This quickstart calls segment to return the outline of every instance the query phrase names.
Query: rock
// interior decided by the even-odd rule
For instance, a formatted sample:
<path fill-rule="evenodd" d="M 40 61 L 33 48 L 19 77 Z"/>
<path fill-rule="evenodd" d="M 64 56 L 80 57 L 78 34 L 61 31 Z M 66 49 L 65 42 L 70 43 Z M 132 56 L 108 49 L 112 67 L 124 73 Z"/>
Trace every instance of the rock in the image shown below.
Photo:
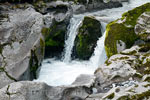
<path fill-rule="evenodd" d="M 11 100 L 82 100 L 86 98 L 90 93 L 90 89 L 85 86 L 75 86 L 77 85 L 72 86 L 68 86 L 64 87 L 64 86 L 59 87 L 55 87 L 49 86 L 44 83 L 39 82 L 23 81 L 22 82 L 18 82 L 12 83 L 11 84 L 6 86 L 1 89 L 0 90 L 0 94 L 1 100 L 7 100 L 9 98 Z"/>
<path fill-rule="evenodd" d="M 97 40 L 98 40 L 101 35 L 102 37 L 101 28 L 100 29 L 101 25 L 100 22 L 93 17 L 87 17 L 89 16 L 85 17 L 81 26 L 80 28 L 79 26 L 79 31 L 77 36 L 75 40 L 74 51 L 75 58 L 77 58 L 81 59 L 86 60 L 90 58 L 94 51 L 94 49 L 96 46 Z"/>
<path fill-rule="evenodd" d="M 150 12 L 145 12 L 138 18 L 137 23 L 135 27 L 135 33 L 139 36 L 140 36 L 141 39 L 145 41 L 149 41 L 150 39 Z"/>
<path fill-rule="evenodd" d="M 140 82 L 134 81 L 133 80 L 132 85 L 128 85 L 129 83 L 125 85 L 121 86 L 117 86 L 113 88 L 107 93 L 100 93 L 96 95 L 94 94 L 90 95 L 87 99 L 86 97 L 86 100 L 109 100 L 107 99 L 112 100 L 144 100 L 144 99 L 148 100 L 150 99 L 149 95 L 150 97 L 150 86 L 149 86 L 150 84 L 147 82 Z"/>
<path fill-rule="evenodd" d="M 104 0 L 87 0 L 87 1 L 84 5 L 83 3 L 81 4 L 82 3 L 77 4 L 75 3 L 71 4 L 72 9 L 73 7 L 73 12 L 77 14 L 80 13 L 87 12 L 95 10 L 101 10 L 109 8 L 113 8 L 120 7 L 123 5 L 121 3 L 117 1 L 113 1 L 113 0 L 109 2 L 105 3 L 105 2 L 102 1 Z"/>
<path fill-rule="evenodd" d="M 73 13 L 72 14 L 72 10 L 71 10 L 69 5 L 67 4 L 69 3 L 64 3 L 60 1 L 58 2 L 53 2 L 46 5 L 48 5 L 46 9 L 47 9 L 47 14 L 45 16 L 45 26 L 42 30 L 42 32 L 45 37 L 45 57 L 49 57 L 60 56 L 62 51 L 63 51 L 65 42 L 65 36 L 67 32 L 67 28 L 68 26 Z M 51 22 L 52 23 L 47 23 L 47 22 Z"/>
<path fill-rule="evenodd" d="M 138 38 L 138 37 L 135 32 L 134 29 L 135 26 L 137 22 L 138 17 L 143 13 L 143 12 L 148 11 L 150 10 L 150 3 L 146 3 L 148 4 L 145 4 L 141 6 L 127 12 L 123 14 L 121 19 L 118 19 L 112 22 L 107 25 L 106 34 L 105 44 L 105 48 L 107 56 L 108 57 L 109 57 L 127 48 L 130 48 L 135 42 Z M 117 46 L 119 41 L 123 41 L 120 43 L 124 43 L 120 45 L 123 45 L 121 46 L 125 45 L 126 46 L 121 48 L 123 49 L 119 50 L 120 46 Z"/>
<path fill-rule="evenodd" d="M 113 89 L 113 83 L 117 83 L 125 81 L 130 80 L 130 77 L 133 80 L 138 81 L 143 79 L 141 78 L 148 74 L 150 74 L 150 66 L 149 68 L 150 63 L 150 59 L 149 55 L 150 49 L 149 50 L 150 46 L 148 42 L 147 44 L 141 44 L 137 46 L 133 46 L 132 48 L 124 50 L 125 51 L 119 52 L 122 54 L 117 54 L 110 57 L 105 63 L 105 65 L 99 67 L 95 72 L 96 79 L 95 86 L 97 88 L 98 92 L 108 92 L 112 87 Z"/>
<path fill-rule="evenodd" d="M 95 76 L 90 75 L 86 75 L 82 74 L 81 75 L 76 78 L 76 80 L 71 84 L 73 85 L 75 85 L 78 86 L 76 85 L 81 86 L 86 86 L 90 88 L 93 84 L 95 80 Z"/>
<path fill-rule="evenodd" d="M 36 12 L 33 8 L 29 7 L 30 8 L 19 9 L 19 8 L 15 10 L 10 9 L 8 9 L 12 7 L 9 5 L 10 7 L 3 9 L 2 10 L 2 15 L 6 15 L 4 16 L 6 17 L 1 20 L 0 29 L 0 46 L 1 50 L 0 55 L 1 60 L 0 61 L 1 66 L 0 69 L 1 69 L 0 76 L 0 80 L 5 80 L 0 83 L 0 88 L 12 82 L 22 80 L 31 80 L 35 78 L 36 78 L 36 71 L 40 65 L 41 61 L 43 60 L 44 54 L 44 50 L 45 46 L 43 37 L 41 33 L 41 30 L 43 26 L 43 17 L 40 13 Z M 6 6 L 8 5 L 4 5 L 2 6 Z"/>

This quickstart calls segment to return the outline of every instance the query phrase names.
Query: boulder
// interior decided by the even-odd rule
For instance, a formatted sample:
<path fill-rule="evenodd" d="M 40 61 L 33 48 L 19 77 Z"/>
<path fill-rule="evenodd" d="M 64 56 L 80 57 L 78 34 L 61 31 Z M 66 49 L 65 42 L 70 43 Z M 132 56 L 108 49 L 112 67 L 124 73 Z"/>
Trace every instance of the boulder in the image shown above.
<path fill-rule="evenodd" d="M 122 18 L 116 20 L 108 24 L 106 30 L 106 31 L 105 48 L 107 56 L 108 57 L 109 57 L 127 48 L 130 48 L 135 42 L 138 38 L 138 37 L 135 32 L 134 29 L 134 28 L 137 23 L 138 17 L 143 13 L 150 10 L 150 3 L 147 3 L 143 5 L 127 12 L 122 15 Z"/>
<path fill-rule="evenodd" d="M 10 83 L 15 81 L 26 80 L 31 80 L 35 78 L 36 78 L 36 71 L 40 65 L 44 57 L 44 47 L 45 49 L 44 39 L 41 33 L 41 32 L 43 25 L 43 16 L 39 13 L 35 11 L 32 7 L 24 8 L 25 9 L 19 8 L 15 10 L 12 10 L 10 5 L 2 5 L 1 13 L 0 28 L 0 54 L 0 80 L 4 80 L 0 82 L 0 88 Z M 7 7 L 2 7 L 5 6 Z"/>
<path fill-rule="evenodd" d="M 102 36 L 101 30 L 100 26 L 101 28 L 101 26 L 100 22 L 93 17 L 87 16 L 86 16 L 83 21 L 82 24 L 79 28 L 79 30 L 75 40 L 74 51 L 75 58 L 77 58 L 81 59 L 86 60 L 90 58 L 94 51 L 94 49 L 96 46 L 97 40 L 100 39 L 98 38 Z"/>

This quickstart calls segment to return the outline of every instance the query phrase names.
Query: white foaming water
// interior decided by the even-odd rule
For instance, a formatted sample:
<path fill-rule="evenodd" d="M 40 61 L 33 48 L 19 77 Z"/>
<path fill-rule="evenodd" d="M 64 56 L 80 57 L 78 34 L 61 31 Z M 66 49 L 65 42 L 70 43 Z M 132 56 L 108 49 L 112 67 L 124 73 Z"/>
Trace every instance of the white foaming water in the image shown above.
<path fill-rule="evenodd" d="M 103 64 L 106 59 L 106 55 L 105 53 L 104 46 L 105 32 L 104 32 L 106 24 L 107 23 L 111 21 L 121 17 L 122 13 L 123 13 L 129 10 L 148 2 L 150 2 L 150 0 L 131 0 L 129 4 L 127 3 L 125 3 L 123 7 L 118 8 L 108 9 L 100 11 L 90 13 L 86 13 L 78 15 L 74 15 L 70 22 L 70 26 L 68 30 L 68 35 L 67 39 L 65 43 L 65 48 L 63 61 L 59 60 L 54 59 L 56 58 L 47 59 L 43 61 L 41 69 L 39 74 L 39 78 L 36 80 L 34 81 L 40 81 L 45 82 L 50 85 L 55 86 L 66 85 L 70 85 L 76 78 L 78 76 L 81 74 L 93 74 L 96 68 L 101 64 Z M 101 21 L 102 27 L 103 36 L 97 41 L 97 47 L 96 47 L 92 57 L 91 57 L 89 61 L 79 61 L 75 60 L 71 61 L 71 56 L 72 50 L 74 43 L 75 38 L 78 30 L 78 28 L 84 17 L 85 16 L 95 16 L 95 18 Z"/>
<path fill-rule="evenodd" d="M 69 62 L 71 59 L 72 49 L 74 45 L 74 41 L 78 32 L 79 25 L 81 24 L 84 17 L 82 16 L 75 16 L 74 14 L 73 18 L 71 18 L 70 22 L 70 26 L 69 26 L 67 34 L 68 36 L 66 37 L 68 37 L 66 41 L 65 42 L 65 49 L 63 57 L 64 57 L 63 60 L 65 62 Z"/>

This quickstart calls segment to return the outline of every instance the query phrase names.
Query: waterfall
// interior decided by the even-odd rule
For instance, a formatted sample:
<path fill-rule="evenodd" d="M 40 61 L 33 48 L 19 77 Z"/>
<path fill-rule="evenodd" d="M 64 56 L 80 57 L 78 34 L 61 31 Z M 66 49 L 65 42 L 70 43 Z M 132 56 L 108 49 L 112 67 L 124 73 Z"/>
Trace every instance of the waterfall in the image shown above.
<path fill-rule="evenodd" d="M 103 33 L 103 36 L 99 38 L 99 40 L 97 42 L 97 46 L 95 48 L 93 56 L 90 58 L 90 61 L 94 67 L 96 67 L 104 63 L 107 57 L 106 56 L 105 50 L 104 47 L 105 34 L 106 36 L 105 32 L 106 34 L 105 29 L 107 23 L 101 22 L 101 33 Z"/>
<path fill-rule="evenodd" d="M 53 58 L 45 59 L 42 64 L 38 79 L 34 81 L 37 81 L 45 82 L 48 84 L 54 86 L 66 85 L 70 85 L 80 74 L 93 74 L 97 67 L 101 64 L 103 64 L 106 59 L 106 54 L 104 48 L 104 42 L 106 33 L 105 30 L 106 24 L 111 21 L 121 17 L 122 13 L 134 8 L 134 7 L 139 6 L 144 3 L 149 2 L 149 0 L 131 0 L 130 3 L 132 4 L 124 4 L 123 7 L 117 8 L 107 9 L 100 11 L 90 13 L 86 13 L 78 15 L 74 15 L 72 19 L 70 21 L 70 25 L 69 25 L 66 39 L 65 44 L 65 48 L 63 53 L 63 57 L 61 60 L 60 60 Z M 78 30 L 79 27 L 83 20 L 84 16 L 90 16 L 88 15 L 93 16 L 101 22 L 101 30 L 103 34 L 103 36 L 99 38 L 97 42 L 97 46 L 96 46 L 93 54 L 89 61 L 83 61 L 71 60 L 72 49 L 74 45 L 74 41 L 76 37 Z"/>
<path fill-rule="evenodd" d="M 71 61 L 71 57 L 72 51 L 74 45 L 74 41 L 78 32 L 78 29 L 80 25 L 81 24 L 84 17 L 82 16 L 76 16 L 74 15 L 72 19 L 71 17 L 70 23 L 67 34 L 67 40 L 65 42 L 65 48 L 63 53 L 64 57 L 63 55 L 63 60 L 64 62 L 68 62 Z"/>

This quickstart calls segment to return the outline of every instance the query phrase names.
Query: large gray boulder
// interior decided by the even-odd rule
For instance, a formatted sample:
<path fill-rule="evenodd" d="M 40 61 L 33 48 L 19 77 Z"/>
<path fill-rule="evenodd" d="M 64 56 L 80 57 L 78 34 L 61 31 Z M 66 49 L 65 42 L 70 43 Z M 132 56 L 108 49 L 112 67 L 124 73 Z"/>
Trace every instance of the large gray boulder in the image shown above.
<path fill-rule="evenodd" d="M 5 5 L 1 5 L 1 10 L 0 31 L 0 80 L 4 80 L 0 82 L 0 88 L 12 82 L 22 80 L 31 80 L 35 78 L 36 78 L 36 71 L 38 67 L 43 59 L 44 55 L 44 41 L 43 37 L 41 33 L 41 30 L 43 26 L 43 16 L 39 13 L 35 11 L 32 7 L 30 7 L 19 9 L 14 9 L 16 10 L 9 9 L 9 5 Z"/>

